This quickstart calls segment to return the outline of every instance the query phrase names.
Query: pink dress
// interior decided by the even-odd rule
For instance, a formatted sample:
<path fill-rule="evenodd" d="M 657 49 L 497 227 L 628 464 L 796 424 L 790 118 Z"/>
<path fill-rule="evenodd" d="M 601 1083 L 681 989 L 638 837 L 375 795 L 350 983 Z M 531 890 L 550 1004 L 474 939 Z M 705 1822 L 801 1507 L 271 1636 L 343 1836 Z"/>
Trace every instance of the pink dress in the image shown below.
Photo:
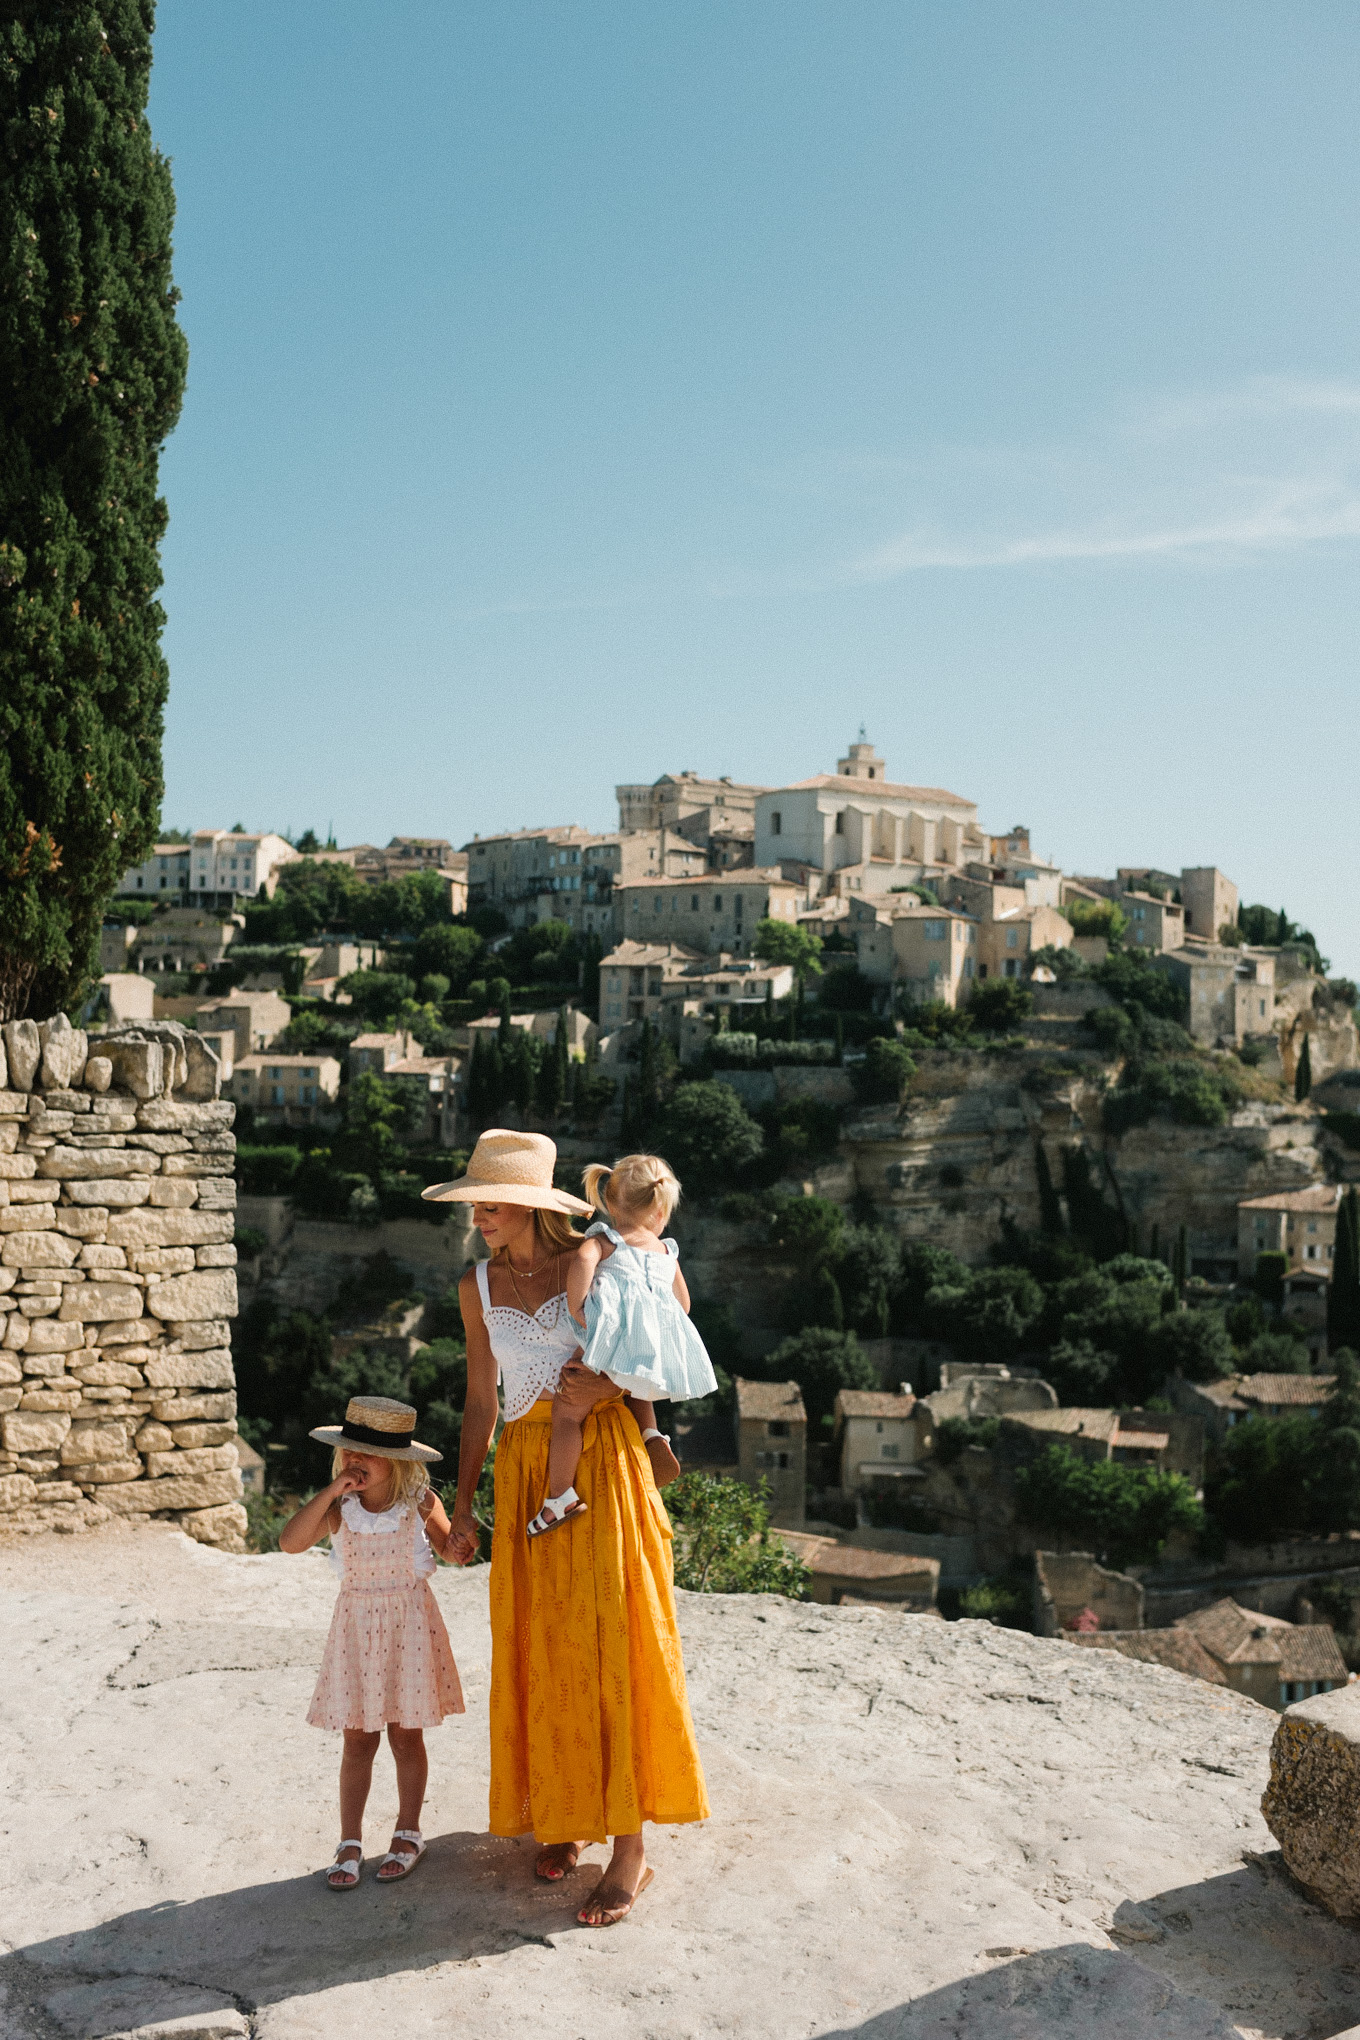
<path fill-rule="evenodd" d="M 417 1729 L 438 1725 L 447 1714 L 465 1712 L 460 1682 L 445 1624 L 427 1580 L 436 1562 L 418 1511 L 402 1503 L 384 1512 L 366 1512 L 355 1495 L 342 1503 L 342 1524 L 332 1541 L 332 1563 L 339 1563 L 343 1577 L 307 1722 L 325 1729 L 380 1730 L 388 1724 Z"/>

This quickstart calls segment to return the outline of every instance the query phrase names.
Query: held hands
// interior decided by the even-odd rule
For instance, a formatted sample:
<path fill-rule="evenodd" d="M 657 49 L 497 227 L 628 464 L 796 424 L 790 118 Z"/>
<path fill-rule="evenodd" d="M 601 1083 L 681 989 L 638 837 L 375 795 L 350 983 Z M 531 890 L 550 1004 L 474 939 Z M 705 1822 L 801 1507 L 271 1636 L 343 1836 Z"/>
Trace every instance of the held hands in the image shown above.
<path fill-rule="evenodd" d="M 478 1555 L 480 1543 L 478 1524 L 470 1509 L 456 1508 L 444 1546 L 443 1555 L 447 1562 L 462 1566 L 472 1563 Z"/>

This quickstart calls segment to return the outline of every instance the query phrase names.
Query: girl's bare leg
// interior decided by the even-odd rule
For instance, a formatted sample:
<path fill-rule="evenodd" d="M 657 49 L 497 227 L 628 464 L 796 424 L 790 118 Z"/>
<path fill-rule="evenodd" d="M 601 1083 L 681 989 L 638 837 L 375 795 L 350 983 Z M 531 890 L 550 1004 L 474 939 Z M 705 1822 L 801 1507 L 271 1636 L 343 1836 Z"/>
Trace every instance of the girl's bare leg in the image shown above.
<path fill-rule="evenodd" d="M 567 1407 L 559 1396 L 553 1404 L 548 1471 L 548 1495 L 555 1500 L 567 1489 L 573 1486 L 582 1451 L 582 1430 L 585 1413 L 576 1414 Z"/>
<path fill-rule="evenodd" d="M 396 1828 L 420 1831 L 420 1816 L 428 1780 L 428 1758 L 422 1730 L 405 1728 L 389 1723 L 387 1733 L 396 1769 L 399 1799 Z M 391 1849 L 398 1854 L 415 1854 L 415 1845 L 393 1838 Z M 398 1865 L 377 1873 L 380 1881 L 387 1881 L 400 1873 Z"/>
<path fill-rule="evenodd" d="M 371 1785 L 373 1763 L 381 1740 L 380 1733 L 346 1729 L 343 1733 L 343 1745 L 340 1772 L 340 1809 L 342 1838 L 361 1835 L 364 1812 Z M 353 1865 L 357 1869 L 363 1852 L 357 1848 L 350 1848 L 340 1852 L 339 1861 Z"/>

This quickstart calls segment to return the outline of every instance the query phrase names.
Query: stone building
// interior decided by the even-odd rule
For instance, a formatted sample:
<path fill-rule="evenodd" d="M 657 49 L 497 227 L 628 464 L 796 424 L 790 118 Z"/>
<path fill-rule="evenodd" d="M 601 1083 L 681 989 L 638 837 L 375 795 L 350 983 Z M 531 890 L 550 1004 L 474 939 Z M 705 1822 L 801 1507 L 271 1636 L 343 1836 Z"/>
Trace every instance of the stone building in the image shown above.
<path fill-rule="evenodd" d="M 615 888 L 617 926 L 622 939 L 637 941 L 678 941 L 708 954 L 750 955 L 758 923 L 766 917 L 794 924 L 806 901 L 806 888 L 784 879 L 778 869 L 736 869 L 697 877 L 641 878 L 621 881 Z"/>
<path fill-rule="evenodd" d="M 835 1405 L 835 1427 L 839 1450 L 841 1491 L 850 1493 L 898 1481 L 906 1470 L 915 1466 L 919 1453 L 919 1430 L 913 1418 L 917 1401 L 906 1383 L 899 1393 L 844 1389 L 838 1392 Z"/>
<path fill-rule="evenodd" d="M 1210 944 L 1186 946 L 1174 952 L 1154 956 L 1154 963 L 1179 983 L 1188 1000 L 1188 1030 L 1196 1041 L 1209 1046 L 1237 1047 L 1250 1038 L 1273 1033 L 1275 1004 L 1275 959 L 1269 951 Z"/>
<path fill-rule="evenodd" d="M 234 1035 L 233 1062 L 238 1063 L 248 1055 L 271 1048 L 291 1022 L 292 1010 L 287 1000 L 273 991 L 253 992 L 236 991 L 225 999 L 203 1003 L 195 1009 L 196 1030 L 204 1034 L 229 1031 Z"/>
<path fill-rule="evenodd" d="M 951 1007 L 964 1004 L 979 974 L 979 924 L 969 914 L 929 905 L 910 895 L 893 898 L 870 915 L 860 911 L 854 922 L 858 969 L 870 981 L 897 989 L 917 1003 L 943 1003 Z"/>
<path fill-rule="evenodd" d="M 1297 1190 L 1283 1191 L 1246 1199 L 1238 1204 L 1238 1270 L 1241 1280 L 1250 1280 L 1256 1271 L 1257 1258 L 1262 1252 L 1286 1253 L 1290 1270 L 1305 1269 L 1329 1275 L 1334 1253 L 1337 1218 L 1342 1194 L 1341 1184 L 1319 1183 Z"/>
<path fill-rule="evenodd" d="M 751 1487 L 768 1482 L 771 1523 L 783 1527 L 798 1527 L 806 1519 L 807 1419 L 800 1386 L 795 1382 L 758 1382 L 739 1378 L 735 1381 L 737 1418 L 738 1478 Z"/>
<path fill-rule="evenodd" d="M 1348 1684 L 1349 1675 L 1331 1627 L 1321 1624 L 1302 1626 L 1242 1607 L 1228 1597 L 1208 1608 L 1182 1616 L 1176 1626 L 1189 1631 L 1220 1667 L 1229 1686 L 1264 1705 L 1280 1711 L 1297 1702 Z"/>
<path fill-rule="evenodd" d="M 1194 867 L 1182 869 L 1179 888 L 1184 915 L 1184 933 L 1198 941 L 1217 944 L 1224 925 L 1235 928 L 1239 909 L 1238 888 L 1217 867 Z"/>
<path fill-rule="evenodd" d="M 338 1058 L 325 1055 L 282 1055 L 275 1051 L 248 1055 L 235 1064 L 223 1090 L 234 1104 L 250 1106 L 257 1122 L 282 1126 L 319 1125 L 338 1121 L 338 1099 L 342 1070 Z"/>
<path fill-rule="evenodd" d="M 1117 1631 L 1142 1630 L 1144 1619 L 1144 1590 L 1139 1581 L 1128 1575 L 1100 1566 L 1089 1553 L 1034 1551 L 1033 1596 L 1034 1633 L 1041 1636 L 1055 1636 L 1088 1628 Z"/>
<path fill-rule="evenodd" d="M 1174 951 L 1183 948 L 1185 932 L 1183 907 L 1144 891 L 1128 890 L 1117 895 L 1116 903 L 1128 923 L 1125 939 L 1126 945 L 1148 954 Z"/>
<path fill-rule="evenodd" d="M 961 868 L 984 853 L 988 840 L 978 827 L 976 803 L 942 789 L 889 782 L 885 762 L 865 741 L 852 744 L 834 772 L 761 793 L 755 801 L 755 860 L 758 865 L 798 865 L 828 876 L 846 867 L 877 863 L 880 867 Z"/>
<path fill-rule="evenodd" d="M 595 834 L 573 824 L 559 827 L 526 829 L 473 839 L 467 846 L 470 907 L 492 906 L 504 913 L 513 928 L 531 926 L 548 919 L 564 920 L 577 932 L 598 935 L 607 942 L 624 933 L 615 892 L 618 886 L 647 878 L 703 876 L 708 868 L 707 852 L 664 827 Z"/>
<path fill-rule="evenodd" d="M 710 836 L 736 833 L 753 820 L 755 801 L 765 788 L 734 782 L 727 776 L 707 780 L 689 771 L 663 775 L 653 783 L 616 786 L 620 831 L 674 830 L 700 845 Z"/>

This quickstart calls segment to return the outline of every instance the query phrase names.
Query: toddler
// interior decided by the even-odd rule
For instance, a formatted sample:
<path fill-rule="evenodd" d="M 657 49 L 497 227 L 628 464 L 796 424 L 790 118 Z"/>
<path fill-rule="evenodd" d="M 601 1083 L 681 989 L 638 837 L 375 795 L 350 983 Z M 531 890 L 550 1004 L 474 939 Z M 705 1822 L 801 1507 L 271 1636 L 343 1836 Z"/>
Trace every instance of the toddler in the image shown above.
<path fill-rule="evenodd" d="M 378 1881 L 396 1881 L 409 1875 L 427 1849 L 418 1825 L 429 1770 L 422 1731 L 465 1707 L 446 1627 L 427 1580 L 449 1543 L 450 1526 L 442 1505 L 429 1486 L 426 1466 L 443 1455 L 414 1439 L 416 1411 L 387 1397 L 355 1396 L 348 1404 L 343 1424 L 314 1430 L 309 1436 L 333 1447 L 332 1481 L 294 1515 L 279 1534 L 281 1550 L 303 1553 L 329 1533 L 342 1583 L 307 1719 L 311 1725 L 344 1732 L 340 1780 L 341 1841 L 326 1876 L 331 1891 L 352 1890 L 361 1879 L 361 1825 L 382 1730 L 386 1729 L 396 1768 L 400 1808 L 391 1848 L 376 1868 Z"/>
<path fill-rule="evenodd" d="M 688 1318 L 689 1298 L 674 1240 L 661 1238 L 680 1197 L 680 1183 L 660 1157 L 640 1154 L 624 1157 L 611 1168 L 593 1163 L 582 1172 L 585 1193 L 602 1218 L 589 1228 L 567 1276 L 568 1310 L 585 1329 L 582 1363 L 625 1389 L 656 1469 L 658 1455 L 675 1468 L 668 1442 L 655 1427 L 653 1400 L 699 1398 L 716 1390 L 716 1378 L 704 1344 Z M 559 1395 L 553 1405 L 546 1500 L 526 1529 L 532 1539 L 567 1522 L 587 1509 L 573 1485 L 581 1454 L 583 1415 L 574 1414 Z"/>

